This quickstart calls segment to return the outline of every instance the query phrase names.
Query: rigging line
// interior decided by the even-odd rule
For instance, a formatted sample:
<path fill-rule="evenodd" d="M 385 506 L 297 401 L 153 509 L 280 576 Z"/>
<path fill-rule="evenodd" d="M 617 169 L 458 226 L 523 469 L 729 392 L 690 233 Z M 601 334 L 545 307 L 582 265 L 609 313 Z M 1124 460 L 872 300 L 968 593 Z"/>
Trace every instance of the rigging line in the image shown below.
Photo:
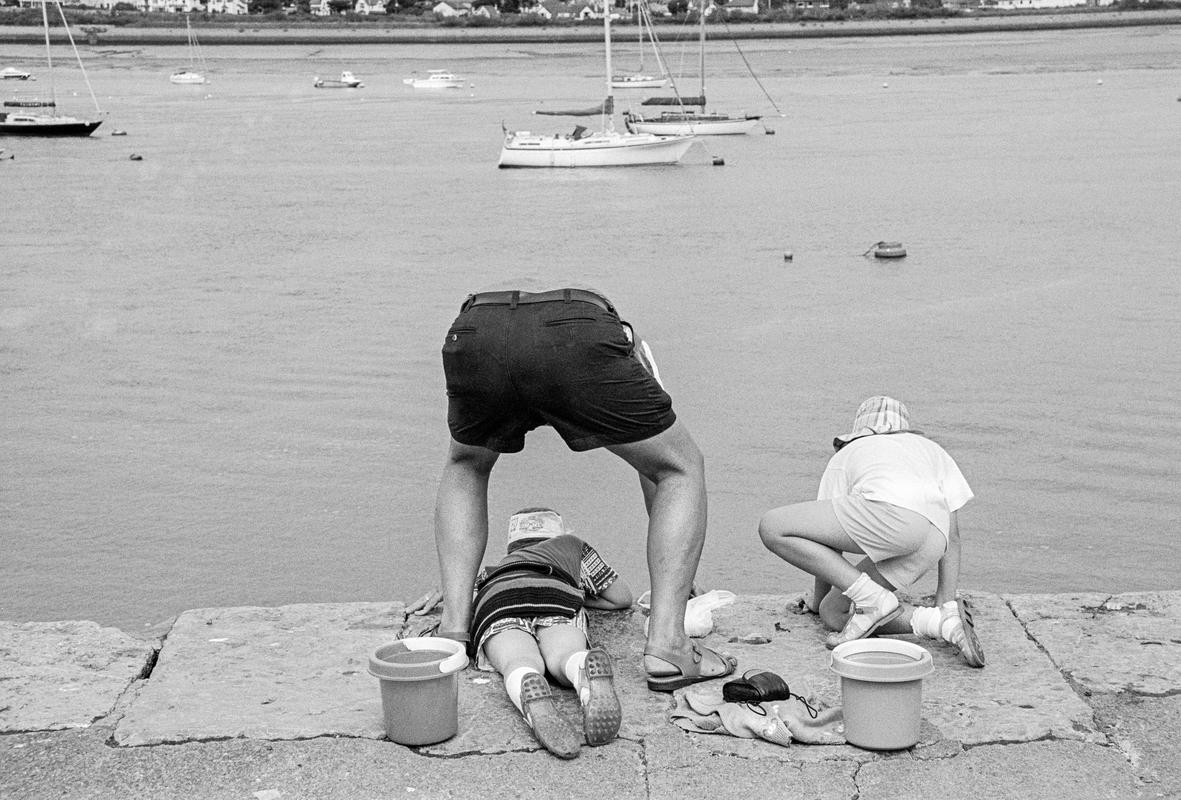
<path fill-rule="evenodd" d="M 61 3 L 56 3 L 62 20 L 64 29 L 89 92 L 97 112 L 102 113 L 101 107 L 100 107 L 90 82 L 73 37 L 68 25 Z"/>
<path fill-rule="evenodd" d="M 662 57 L 662 53 L 660 49 L 660 45 L 650 13 L 646 3 L 640 3 L 640 7 L 643 15 L 648 24 L 648 28 L 650 39 L 657 56 L 658 64 L 661 64 L 664 75 L 668 78 L 670 87 L 678 102 L 678 106 L 683 113 L 685 107 L 671 70 L 667 70 L 667 65 Z"/>
<path fill-rule="evenodd" d="M 723 15 L 723 22 L 730 37 L 732 42 L 747 68 L 749 73 L 772 106 L 780 116 L 785 116 L 754 71 L 744 53 L 738 43 L 731 33 L 728 21 Z"/>

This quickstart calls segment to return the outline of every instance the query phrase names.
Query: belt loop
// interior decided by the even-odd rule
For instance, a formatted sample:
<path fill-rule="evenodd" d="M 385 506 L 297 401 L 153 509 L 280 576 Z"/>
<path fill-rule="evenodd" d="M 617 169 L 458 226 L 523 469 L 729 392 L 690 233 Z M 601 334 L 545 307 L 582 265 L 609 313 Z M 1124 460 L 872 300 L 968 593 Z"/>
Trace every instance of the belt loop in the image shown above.
<path fill-rule="evenodd" d="M 512 292 L 510 304 L 510 309 L 514 310 L 517 308 L 520 296 L 520 290 L 513 290 Z"/>
<path fill-rule="evenodd" d="M 476 296 L 475 294 L 469 294 L 461 306 L 460 313 L 466 312 L 471 306 Z"/>
<path fill-rule="evenodd" d="M 571 301 L 571 289 L 567 288 L 563 290 L 563 302 L 568 305 Z"/>

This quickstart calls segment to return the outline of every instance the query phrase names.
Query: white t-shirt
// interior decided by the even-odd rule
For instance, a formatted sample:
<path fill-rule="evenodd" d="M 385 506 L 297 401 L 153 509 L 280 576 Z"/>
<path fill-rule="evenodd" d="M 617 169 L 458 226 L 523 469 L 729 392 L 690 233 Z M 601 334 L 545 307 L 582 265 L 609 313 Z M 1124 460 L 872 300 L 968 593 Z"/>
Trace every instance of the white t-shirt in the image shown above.
<path fill-rule="evenodd" d="M 893 433 L 862 436 L 846 445 L 831 458 L 821 479 L 817 500 L 824 500 L 851 494 L 859 494 L 867 499 L 885 502 L 920 513 L 932 522 L 947 537 L 949 533 L 950 515 L 964 506 L 974 495 L 954 460 L 940 445 L 920 435 L 912 433 Z"/>

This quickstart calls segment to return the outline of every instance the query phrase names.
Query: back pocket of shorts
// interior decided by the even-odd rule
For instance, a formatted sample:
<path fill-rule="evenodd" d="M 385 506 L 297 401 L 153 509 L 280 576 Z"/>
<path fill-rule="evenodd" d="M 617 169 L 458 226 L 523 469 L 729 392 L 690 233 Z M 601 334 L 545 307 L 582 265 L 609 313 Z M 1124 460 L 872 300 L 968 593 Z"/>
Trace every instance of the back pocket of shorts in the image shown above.
<path fill-rule="evenodd" d="M 598 321 L 595 317 L 583 316 L 565 317 L 555 319 L 547 320 L 542 324 L 547 327 L 554 327 L 566 325 L 591 324 Z"/>

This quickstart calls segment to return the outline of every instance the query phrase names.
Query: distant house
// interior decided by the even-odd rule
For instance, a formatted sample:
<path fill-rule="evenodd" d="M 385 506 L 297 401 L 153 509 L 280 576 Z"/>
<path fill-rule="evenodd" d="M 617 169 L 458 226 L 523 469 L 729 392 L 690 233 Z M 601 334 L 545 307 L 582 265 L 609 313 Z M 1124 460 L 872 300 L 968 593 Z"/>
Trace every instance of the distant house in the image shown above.
<path fill-rule="evenodd" d="M 315 16 L 330 16 L 332 13 L 332 9 L 329 3 L 329 0 L 310 0 L 310 13 Z"/>
<path fill-rule="evenodd" d="M 472 7 L 471 16 L 495 19 L 500 17 L 501 13 L 498 7 L 492 4 L 483 4 Z"/>
<path fill-rule="evenodd" d="M 136 4 L 146 12 L 181 13 L 185 13 L 203 10 L 203 4 L 193 0 L 146 0 L 141 4 Z M 81 3 L 89 7 L 111 8 L 119 0 L 111 0 L 111 2 L 100 5 L 93 1 Z"/>
<path fill-rule="evenodd" d="M 602 19 L 601 2 L 597 3 L 584 0 L 576 0 L 576 2 L 563 2 L 559 0 L 540 0 L 540 2 L 528 7 L 522 6 L 520 13 L 528 15 L 538 16 L 546 20 L 579 20 Z M 620 11 L 613 10 L 611 20 L 623 19 Z"/>
<path fill-rule="evenodd" d="M 386 13 L 386 4 L 385 0 L 356 0 L 354 8 L 354 12 L 359 15 L 382 14 Z"/>
<path fill-rule="evenodd" d="M 451 18 L 456 17 L 465 16 L 470 12 L 464 9 L 458 4 L 454 5 L 444 0 L 432 7 L 432 11 L 438 18 Z"/>
<path fill-rule="evenodd" d="M 206 5 L 206 11 L 209 13 L 215 13 L 231 15 L 249 15 L 249 9 L 247 0 L 210 0 Z"/>

